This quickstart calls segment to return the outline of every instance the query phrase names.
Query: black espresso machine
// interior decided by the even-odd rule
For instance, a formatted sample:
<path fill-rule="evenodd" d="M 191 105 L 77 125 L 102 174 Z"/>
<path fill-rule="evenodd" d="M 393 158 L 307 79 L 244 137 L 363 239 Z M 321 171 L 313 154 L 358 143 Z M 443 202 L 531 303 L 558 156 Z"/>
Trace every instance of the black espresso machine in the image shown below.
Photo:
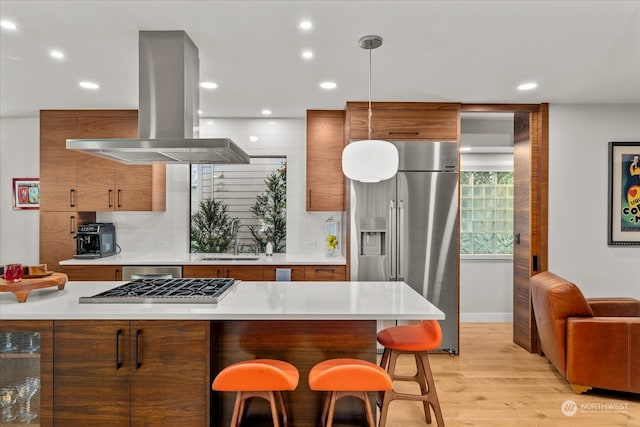
<path fill-rule="evenodd" d="M 84 259 L 91 258 L 99 258 L 117 254 L 116 247 L 117 249 L 115 227 L 113 223 L 93 223 L 89 224 L 79 225 L 77 230 L 76 241 L 76 254 L 73 258 L 80 258 Z"/>

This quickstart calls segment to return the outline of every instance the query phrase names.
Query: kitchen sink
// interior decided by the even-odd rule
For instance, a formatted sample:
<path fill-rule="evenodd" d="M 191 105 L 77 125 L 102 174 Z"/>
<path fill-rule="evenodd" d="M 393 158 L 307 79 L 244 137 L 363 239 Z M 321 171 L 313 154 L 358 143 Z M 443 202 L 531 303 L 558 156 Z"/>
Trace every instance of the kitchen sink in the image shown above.
<path fill-rule="evenodd" d="M 255 255 L 226 255 L 222 254 L 220 255 L 204 255 L 201 259 L 201 261 L 256 261 L 260 259 L 260 257 Z"/>

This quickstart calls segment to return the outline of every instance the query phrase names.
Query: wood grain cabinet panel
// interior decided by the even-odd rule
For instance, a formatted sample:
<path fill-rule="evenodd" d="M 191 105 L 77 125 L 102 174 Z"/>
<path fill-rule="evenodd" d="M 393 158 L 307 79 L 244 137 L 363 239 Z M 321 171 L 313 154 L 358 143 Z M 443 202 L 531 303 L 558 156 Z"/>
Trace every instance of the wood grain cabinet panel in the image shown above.
<path fill-rule="evenodd" d="M 68 275 L 69 280 L 78 281 L 122 281 L 122 265 L 105 265 L 83 266 L 73 266 L 65 265 L 61 266 L 60 270 Z"/>
<path fill-rule="evenodd" d="M 344 145 L 344 130 L 345 110 L 308 110 L 307 114 L 306 169 L 306 183 L 307 187 L 306 206 L 307 211 L 344 211 L 344 176 L 342 172 L 341 156 Z"/>
<path fill-rule="evenodd" d="M 55 321 L 54 360 L 54 418 L 56 426 L 86 425 L 97 426 L 133 425 L 193 426 L 202 427 L 209 426 L 210 352 L 210 323 L 206 321 L 84 321 Z"/>
<path fill-rule="evenodd" d="M 372 106 L 371 129 L 371 139 L 396 140 L 418 140 L 459 141 L 460 135 L 460 104 L 456 103 L 390 102 L 373 102 Z M 368 102 L 348 102 L 347 106 L 349 125 L 349 132 L 350 140 L 357 140 L 368 139 Z"/>
<path fill-rule="evenodd" d="M 186 278 L 233 278 L 238 280 L 255 281 L 263 281 L 263 269 L 262 265 L 185 265 L 183 268 L 183 276 Z"/>
<path fill-rule="evenodd" d="M 62 212 L 40 211 L 40 217 L 39 244 L 40 262 L 47 264 L 47 270 L 65 272 L 64 267 L 59 265 L 60 260 L 73 258 L 76 253 L 76 243 L 75 238 L 78 225 L 93 222 L 96 220 L 95 212 Z"/>
<path fill-rule="evenodd" d="M 305 281 L 342 281 L 346 280 L 346 265 L 310 265 L 305 267 Z"/>

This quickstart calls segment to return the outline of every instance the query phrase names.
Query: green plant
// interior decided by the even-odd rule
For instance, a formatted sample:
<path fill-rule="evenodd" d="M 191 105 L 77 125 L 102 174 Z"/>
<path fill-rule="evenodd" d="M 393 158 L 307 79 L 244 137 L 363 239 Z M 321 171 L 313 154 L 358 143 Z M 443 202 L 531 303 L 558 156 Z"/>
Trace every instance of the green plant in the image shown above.
<path fill-rule="evenodd" d="M 239 222 L 239 218 L 231 218 L 228 213 L 228 207 L 224 202 L 211 199 L 203 199 L 199 205 L 199 210 L 191 217 L 191 252 L 202 253 L 219 253 L 226 252 L 237 233 Z"/>
<path fill-rule="evenodd" d="M 286 245 L 286 162 L 279 169 L 269 174 L 265 180 L 266 190 L 257 196 L 255 204 L 249 209 L 260 222 L 260 225 L 253 225 L 249 227 L 254 243 L 260 252 L 264 252 L 267 242 L 272 242 L 274 252 L 284 252 Z"/>

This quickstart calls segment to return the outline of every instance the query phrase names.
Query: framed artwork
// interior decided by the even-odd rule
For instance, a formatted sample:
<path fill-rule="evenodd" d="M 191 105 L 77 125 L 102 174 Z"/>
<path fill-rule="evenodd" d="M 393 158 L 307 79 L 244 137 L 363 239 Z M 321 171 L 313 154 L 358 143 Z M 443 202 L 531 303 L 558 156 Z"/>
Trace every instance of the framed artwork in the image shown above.
<path fill-rule="evenodd" d="M 40 185 L 38 178 L 13 178 L 13 203 L 14 209 L 39 209 L 40 203 Z"/>
<path fill-rule="evenodd" d="M 608 246 L 633 246 L 640 245 L 640 142 L 609 142 L 609 190 L 608 219 Z"/>

